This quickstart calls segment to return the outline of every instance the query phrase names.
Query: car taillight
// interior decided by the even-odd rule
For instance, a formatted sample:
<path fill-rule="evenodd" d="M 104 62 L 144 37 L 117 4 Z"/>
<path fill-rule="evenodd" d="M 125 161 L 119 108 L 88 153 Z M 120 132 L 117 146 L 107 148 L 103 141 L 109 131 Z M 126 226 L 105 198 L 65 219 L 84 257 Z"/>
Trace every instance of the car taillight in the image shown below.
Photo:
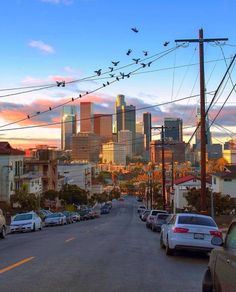
<path fill-rule="evenodd" d="M 189 229 L 188 228 L 176 227 L 174 229 L 173 227 L 173 232 L 176 233 L 188 233 Z"/>
<path fill-rule="evenodd" d="M 221 237 L 222 239 L 222 232 L 220 231 L 210 231 L 210 235 L 212 236 Z"/>

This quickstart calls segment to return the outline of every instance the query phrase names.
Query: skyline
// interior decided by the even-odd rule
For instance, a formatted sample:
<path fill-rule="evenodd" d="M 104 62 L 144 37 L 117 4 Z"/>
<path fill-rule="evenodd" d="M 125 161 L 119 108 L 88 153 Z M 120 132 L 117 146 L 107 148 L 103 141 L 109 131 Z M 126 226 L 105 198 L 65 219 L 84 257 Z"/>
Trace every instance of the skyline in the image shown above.
<path fill-rule="evenodd" d="M 0 81 L 1 97 L 0 126 L 13 122 L 49 108 L 57 106 L 85 92 L 94 90 L 110 79 L 98 80 L 67 84 L 65 88 L 59 87 L 23 94 L 3 97 L 1 96 L 20 92 L 1 89 L 5 88 L 49 84 L 64 80 L 68 82 L 94 75 L 94 71 L 101 68 L 103 73 L 111 65 L 111 61 L 119 60 L 121 67 L 131 63 L 133 58 L 144 58 L 142 50 L 147 50 L 150 56 L 175 47 L 174 39 L 188 37 L 197 38 L 199 28 L 203 27 L 205 37 L 229 37 L 229 44 L 221 47 L 214 45 L 205 45 L 206 92 L 210 92 L 216 89 L 226 69 L 226 64 L 235 52 L 236 41 L 233 29 L 235 23 L 233 13 L 236 4 L 231 1 L 209 1 L 204 4 L 204 13 L 200 13 L 200 3 L 189 5 L 187 1 L 182 1 L 177 5 L 173 3 L 155 3 L 158 1 L 151 0 L 148 4 L 122 1 L 111 4 L 107 1 L 87 0 L 76 1 L 44 0 L 26 1 L 14 0 L 10 3 L 4 2 L 2 7 L 6 12 L 1 20 L 1 24 L 9 29 L 2 34 L 3 44 L 1 48 L 2 58 L 2 70 Z M 105 87 L 91 95 L 83 97 L 83 101 L 90 101 L 94 103 L 94 113 L 114 114 L 115 99 L 118 94 L 125 94 L 127 103 L 139 108 L 198 94 L 198 51 L 196 45 L 191 44 L 187 47 L 182 47 L 151 64 L 150 68 L 143 68 L 135 75 Z M 194 126 L 184 131 L 185 141 L 194 131 L 198 98 L 145 110 L 151 112 L 154 126 L 164 122 L 164 117 L 177 117 L 182 119 L 185 127 Z M 6 140 L 17 146 L 27 143 L 60 145 L 60 124 L 52 126 L 26 130 L 9 131 L 0 131 L 0 141 Z M 236 133 L 236 108 L 233 101 L 235 91 L 218 118 L 217 123 Z M 12 125 L 19 127 L 60 121 L 61 108 Z M 235 70 L 233 70 L 224 92 L 209 115 L 210 120 L 214 118 L 229 92 L 235 79 Z M 216 137 L 223 141 L 229 139 L 229 135 L 214 127 L 212 130 L 213 142 Z M 121 16 L 121 20 L 112 24 L 115 15 Z M 131 30 L 132 27 L 137 27 L 140 31 L 134 34 Z M 142 110 L 140 111 L 136 121 L 141 121 Z M 166 41 L 171 41 L 167 48 L 162 45 Z M 131 56 L 126 55 L 127 49 L 132 49 Z M 137 66 L 127 66 L 135 71 Z M 208 104 L 212 95 L 207 95 Z M 153 40 L 153 34 L 157 35 L 157 40 Z M 69 105 L 79 105 L 77 101 Z M 181 68 L 174 68 L 182 65 L 187 65 Z M 222 21 L 218 21 L 219 15 Z"/>

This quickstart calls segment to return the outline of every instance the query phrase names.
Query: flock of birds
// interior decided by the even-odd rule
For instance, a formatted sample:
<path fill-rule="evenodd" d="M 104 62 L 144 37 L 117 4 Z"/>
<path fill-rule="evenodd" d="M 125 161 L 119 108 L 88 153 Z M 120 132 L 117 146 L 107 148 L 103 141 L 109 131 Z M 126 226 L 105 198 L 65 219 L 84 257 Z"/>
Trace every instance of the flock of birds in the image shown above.
<path fill-rule="evenodd" d="M 136 64 L 140 64 L 143 68 L 148 67 L 150 67 L 152 63 L 152 61 L 151 61 L 147 63 L 139 63 L 141 59 L 142 58 L 132 58 L 132 59 L 135 63 Z M 116 75 L 114 74 L 109 74 L 111 78 L 115 78 L 116 77 L 116 79 L 118 82 L 120 78 L 123 79 L 126 77 L 129 78 L 131 73 L 126 74 L 122 72 L 120 72 L 120 76 L 114 76 Z M 114 67 L 117 67 L 120 62 L 121 61 L 111 61 L 111 62 L 113 66 L 109 66 L 108 69 L 112 72 L 114 71 Z M 60 87 L 65 87 L 65 81 L 56 81 L 57 86 Z M 102 69 L 97 69 L 99 70 L 95 70 L 94 72 L 97 76 L 101 76 L 102 72 Z M 132 27 L 131 29 L 134 33 L 138 33 L 139 31 L 136 27 Z M 128 50 L 126 53 L 127 56 L 130 56 L 132 52 L 132 49 L 128 49 Z M 164 47 L 168 46 L 169 42 L 170 41 L 165 41 L 163 44 Z M 144 50 L 143 53 L 144 56 L 147 57 L 149 52 Z M 110 84 L 108 81 L 106 84 L 104 82 L 103 87 Z"/>
<path fill-rule="evenodd" d="M 111 73 L 112 72 L 116 66 L 121 62 L 119 61 L 111 61 L 111 62 L 113 66 L 108 67 Z M 122 72 L 120 72 L 120 78 L 124 79 L 125 77 L 129 78 L 130 77 L 130 73 L 126 74 Z M 140 63 L 140 64 L 143 68 L 146 67 L 150 67 L 152 63 L 153 62 L 150 62 L 146 63 Z M 102 74 L 102 69 L 98 69 L 100 70 L 95 70 L 94 73 L 96 73 L 98 77 L 99 76 Z M 135 64 L 137 64 L 139 63 L 141 59 L 139 58 L 132 58 L 133 62 L 134 60 Z M 132 27 L 131 29 L 134 33 L 138 33 L 139 31 L 136 27 Z M 128 49 L 128 50 L 126 53 L 127 56 L 130 56 L 132 52 L 132 49 Z M 167 41 L 165 41 L 163 45 L 164 47 L 168 46 L 169 42 Z M 148 51 L 143 51 L 143 53 L 145 57 L 148 56 Z M 115 77 L 115 74 L 109 74 L 111 78 Z M 119 77 L 117 75 L 116 80 L 119 81 Z M 103 84 L 104 88 L 106 85 L 106 84 Z M 107 82 L 107 86 L 108 84 L 110 82 Z"/>

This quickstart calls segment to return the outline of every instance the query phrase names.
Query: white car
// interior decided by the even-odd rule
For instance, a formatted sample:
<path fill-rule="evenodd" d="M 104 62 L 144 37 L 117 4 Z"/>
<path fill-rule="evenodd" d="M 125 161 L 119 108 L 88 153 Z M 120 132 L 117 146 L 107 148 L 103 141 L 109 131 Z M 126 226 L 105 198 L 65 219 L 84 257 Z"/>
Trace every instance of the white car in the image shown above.
<path fill-rule="evenodd" d="M 146 207 L 144 205 L 140 205 L 137 210 L 138 213 L 141 213 L 146 210 Z"/>
<path fill-rule="evenodd" d="M 10 231 L 13 233 L 14 232 L 33 231 L 40 230 L 42 229 L 42 221 L 41 219 L 35 212 L 31 211 L 32 212 L 18 214 L 13 217 L 11 221 L 10 227 Z"/>
<path fill-rule="evenodd" d="M 163 210 L 151 210 L 149 215 L 148 216 L 146 220 L 146 227 L 148 228 L 152 228 L 152 225 L 154 222 L 155 217 L 159 214 L 167 214 L 167 211 Z"/>
<path fill-rule="evenodd" d="M 181 213 L 179 214 L 173 215 L 169 222 L 166 224 L 162 225 L 162 228 L 160 238 L 160 245 L 163 249 L 165 247 L 167 255 L 173 255 L 175 250 L 188 250 L 206 252 L 210 252 L 215 246 L 211 242 L 212 238 L 216 236 L 222 237 L 222 234 L 219 230 L 214 220 L 210 216 L 194 214 Z"/>

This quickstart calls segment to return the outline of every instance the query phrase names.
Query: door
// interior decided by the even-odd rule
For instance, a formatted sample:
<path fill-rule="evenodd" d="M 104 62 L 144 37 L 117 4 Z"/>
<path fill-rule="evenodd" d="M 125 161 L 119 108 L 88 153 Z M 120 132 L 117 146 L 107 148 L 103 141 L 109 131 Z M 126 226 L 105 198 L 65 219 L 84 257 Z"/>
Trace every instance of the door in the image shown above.
<path fill-rule="evenodd" d="M 230 226 L 230 227 L 226 237 L 224 247 L 217 252 L 217 256 L 215 268 L 215 284 L 216 291 L 229 292 L 235 292 L 236 290 L 236 222 Z"/>

